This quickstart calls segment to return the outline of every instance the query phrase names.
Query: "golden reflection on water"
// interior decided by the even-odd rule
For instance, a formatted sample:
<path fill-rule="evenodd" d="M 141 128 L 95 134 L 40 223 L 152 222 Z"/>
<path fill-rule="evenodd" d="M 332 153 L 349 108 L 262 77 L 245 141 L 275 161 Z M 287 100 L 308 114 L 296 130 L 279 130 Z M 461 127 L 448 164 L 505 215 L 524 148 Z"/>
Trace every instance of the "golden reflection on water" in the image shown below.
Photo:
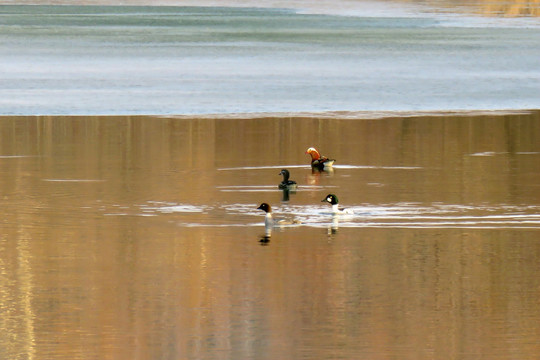
<path fill-rule="evenodd" d="M 434 7 L 436 9 L 445 9 L 449 11 L 460 13 L 461 12 L 468 12 L 480 14 L 484 16 L 522 17 L 536 17 L 540 16 L 540 0 L 427 0 L 423 1 L 413 0 L 397 0 L 411 3 L 424 4 Z"/>
<path fill-rule="evenodd" d="M 429 205 L 435 203 L 458 205 L 484 216 L 501 214 L 507 206 L 534 212 L 540 204 L 540 112 L 516 114 L 393 117 L 384 119 L 295 118 L 233 119 L 198 119 L 151 117 L 0 117 L 0 196 L 3 215 L 0 224 L 0 358 L 139 359 L 363 358 L 384 359 L 493 359 L 534 358 L 540 350 L 539 222 L 526 228 L 495 221 L 495 228 L 443 227 L 341 227 L 329 235 L 326 227 L 306 226 L 274 230 L 269 246 L 260 246 L 257 239 L 264 233 L 263 218 L 255 209 L 263 199 L 277 206 L 316 207 L 328 191 L 339 193 L 342 203 L 391 209 L 401 204 Z M 316 145 L 337 160 L 335 164 L 365 166 L 360 168 L 337 167 L 333 174 L 312 173 L 308 167 L 290 168 L 300 187 L 287 204 L 281 203 L 279 166 L 307 164 L 306 147 Z M 274 185 L 276 191 L 222 191 L 225 187 Z M 151 209 L 182 204 L 198 211 L 164 212 Z M 222 209 L 245 206 L 253 213 Z M 320 187 L 301 188 L 309 182 Z"/>
<path fill-rule="evenodd" d="M 540 0 L 525 0 L 503 1 L 493 1 L 485 0 L 480 3 L 480 8 L 483 14 L 490 15 L 517 16 L 532 16 L 536 17 L 540 16 Z"/>
<path fill-rule="evenodd" d="M 473 13 L 485 16 L 506 17 L 540 17 L 540 0 L 375 0 L 375 1 L 394 3 L 392 2 L 411 3 L 417 5 L 427 5 L 434 11 L 461 13 Z M 364 10 L 372 4 L 363 0 L 317 1 L 309 1 L 295 0 L 291 1 L 273 0 L 260 0 L 255 4 L 249 1 L 239 0 L 228 0 L 224 1 L 206 0 L 195 1 L 191 0 L 162 0 L 158 1 L 138 0 L 126 0 L 121 3 L 126 6 L 131 5 L 137 6 L 146 5 L 187 6 L 235 6 L 250 7 L 255 6 L 285 8 L 298 8 L 302 9 L 311 7 L 332 10 L 341 8 L 354 10 L 356 6 L 361 6 Z M 42 5 L 115 5 L 111 0 L 50 0 L 38 2 Z M 20 0 L 16 4 L 36 4 L 36 0 Z M 0 0 L 0 4 L 13 5 L 13 1 Z"/>
<path fill-rule="evenodd" d="M 34 329 L 34 322 L 35 316 L 32 304 L 34 291 L 33 280 L 33 274 L 31 266 L 31 258 L 30 247 L 28 235 L 21 231 L 19 234 L 19 240 L 16 247 L 9 257 L 5 257 L 0 258 L 0 272 L 2 281 L 0 283 L 0 328 L 9 340 L 8 342 L 3 342 L 8 354 L 21 351 L 25 359 L 34 359 L 35 342 Z M 15 275 L 16 281 L 8 281 L 13 280 L 11 275 Z M 11 271 L 15 271 L 15 274 L 10 274 Z"/>

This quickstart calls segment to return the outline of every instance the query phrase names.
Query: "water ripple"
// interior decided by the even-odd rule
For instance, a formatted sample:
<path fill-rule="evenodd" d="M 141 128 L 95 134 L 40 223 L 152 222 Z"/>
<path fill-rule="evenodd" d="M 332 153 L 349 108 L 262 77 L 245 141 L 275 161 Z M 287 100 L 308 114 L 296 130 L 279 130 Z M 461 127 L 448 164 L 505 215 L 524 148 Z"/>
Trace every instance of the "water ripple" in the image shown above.
<path fill-rule="evenodd" d="M 447 204 L 422 205 L 418 204 L 401 204 L 370 205 L 354 206 L 349 208 L 354 213 L 343 215 L 333 215 L 328 206 L 320 205 L 299 205 L 281 204 L 274 207 L 273 212 L 275 216 L 293 217 L 301 222 L 299 226 L 317 227 L 376 228 L 466 228 L 489 229 L 540 229 L 540 206 L 526 206 L 498 205 L 482 206 Z M 183 217 L 178 225 L 189 227 L 255 226 L 263 224 L 264 214 L 253 204 L 228 204 L 196 206 L 187 204 L 177 205 L 169 205 L 160 206 L 146 206 L 142 208 L 145 213 L 151 212 L 156 215 L 169 213 L 183 213 L 187 215 L 195 213 L 206 215 L 206 217 L 197 216 L 196 221 L 190 221 L 189 217 Z"/>

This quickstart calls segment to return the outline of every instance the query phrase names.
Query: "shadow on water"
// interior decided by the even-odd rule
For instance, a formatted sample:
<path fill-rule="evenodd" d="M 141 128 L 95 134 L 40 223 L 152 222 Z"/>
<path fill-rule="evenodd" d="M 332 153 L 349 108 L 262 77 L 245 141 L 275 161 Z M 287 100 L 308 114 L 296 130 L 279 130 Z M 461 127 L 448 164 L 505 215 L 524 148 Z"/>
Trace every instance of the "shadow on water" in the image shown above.
<path fill-rule="evenodd" d="M 540 112 L 512 114 L 386 117 L 378 119 L 315 117 L 247 119 L 139 117 L 0 117 L 0 201 L 3 212 L 0 229 L 0 358 L 106 358 L 323 358 L 398 357 L 403 359 L 476 358 L 479 353 L 491 359 L 532 358 L 539 352 L 540 320 L 538 265 L 540 258 Z M 312 172 L 305 150 L 314 145 L 337 160 L 333 172 Z M 293 216 L 300 224 L 265 229 L 263 213 L 256 207 L 262 202 L 270 203 L 276 216 Z M 341 204 L 354 213 L 335 216 L 321 199 L 329 193 L 338 194 Z M 278 189 L 280 169 L 288 168 L 297 185 L 295 192 Z"/>

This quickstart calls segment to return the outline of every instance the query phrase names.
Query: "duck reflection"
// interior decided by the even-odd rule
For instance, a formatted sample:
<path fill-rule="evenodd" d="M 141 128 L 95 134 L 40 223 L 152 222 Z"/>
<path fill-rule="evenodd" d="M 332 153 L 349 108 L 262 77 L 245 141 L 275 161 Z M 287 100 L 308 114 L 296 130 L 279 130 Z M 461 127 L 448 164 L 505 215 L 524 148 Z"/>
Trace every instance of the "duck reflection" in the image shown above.
<path fill-rule="evenodd" d="M 283 189 L 282 192 L 282 200 L 280 201 L 284 202 L 288 202 L 290 199 L 290 195 L 289 197 L 290 191 L 287 189 Z"/>
<path fill-rule="evenodd" d="M 316 168 L 312 168 L 312 175 L 319 174 L 317 175 L 324 174 L 331 175 L 334 173 L 334 169 L 333 167 L 329 167 L 327 168 L 322 168 L 324 169 Z"/>
<path fill-rule="evenodd" d="M 335 214 L 332 215 L 332 220 L 331 224 L 328 225 L 328 230 L 327 228 L 328 234 L 329 235 L 333 235 L 337 234 L 339 227 L 339 215 Z"/>
<path fill-rule="evenodd" d="M 314 185 L 319 185 L 321 175 L 322 176 L 333 176 L 334 174 L 334 169 L 331 167 L 327 168 L 322 168 L 324 169 L 315 168 L 311 168 L 311 173 L 308 177 L 308 184 L 313 186 Z"/>
<path fill-rule="evenodd" d="M 265 234 L 259 238 L 259 243 L 260 241 L 261 245 L 268 245 L 271 239 L 273 226 L 273 223 L 265 220 Z"/>
<path fill-rule="evenodd" d="M 266 235 L 259 237 L 259 243 L 262 245 L 268 245 L 270 241 L 271 237 L 272 236 Z"/>

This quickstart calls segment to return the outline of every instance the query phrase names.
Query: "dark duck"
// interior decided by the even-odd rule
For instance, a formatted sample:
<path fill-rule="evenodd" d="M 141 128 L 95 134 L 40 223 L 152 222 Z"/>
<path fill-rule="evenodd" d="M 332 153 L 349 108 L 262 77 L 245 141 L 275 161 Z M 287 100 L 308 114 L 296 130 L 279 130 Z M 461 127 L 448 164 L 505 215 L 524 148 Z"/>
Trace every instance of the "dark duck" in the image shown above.
<path fill-rule="evenodd" d="M 279 189 L 286 190 L 293 190 L 293 191 L 297 189 L 297 184 L 294 180 L 289 180 L 290 174 L 288 170 L 284 169 L 278 174 L 283 176 L 283 180 L 278 186 Z"/>

